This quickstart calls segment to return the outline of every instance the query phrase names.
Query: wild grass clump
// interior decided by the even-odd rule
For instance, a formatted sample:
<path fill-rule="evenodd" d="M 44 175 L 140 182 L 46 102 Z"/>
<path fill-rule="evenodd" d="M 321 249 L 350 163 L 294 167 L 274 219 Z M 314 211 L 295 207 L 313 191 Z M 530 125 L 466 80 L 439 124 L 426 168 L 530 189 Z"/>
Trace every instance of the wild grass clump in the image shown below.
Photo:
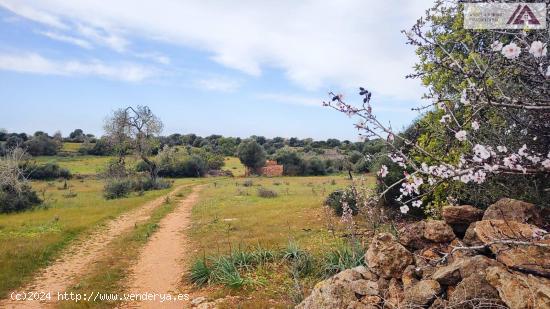
<path fill-rule="evenodd" d="M 300 278 L 314 273 L 315 267 L 315 261 L 312 255 L 306 251 L 301 249 L 296 242 L 290 241 L 286 248 L 283 251 L 283 259 L 284 259 L 290 262 L 290 272 L 294 278 Z"/>
<path fill-rule="evenodd" d="M 224 255 L 216 257 L 212 257 L 199 259 L 194 262 L 190 270 L 190 278 L 191 282 L 199 286 L 207 284 L 221 284 L 231 288 L 240 288 L 246 285 L 251 285 L 255 282 L 243 274 L 250 271 L 257 267 L 273 261 L 276 253 L 268 249 L 259 246 L 251 251 L 240 250 L 240 249 L 232 251 L 230 255 Z"/>
<path fill-rule="evenodd" d="M 354 242 L 353 244 L 343 244 L 339 246 L 334 250 L 326 253 L 323 259 L 323 267 L 324 277 L 329 277 L 333 275 L 346 269 L 349 269 L 361 265 L 365 265 L 364 260 L 364 256 L 366 252 L 365 248 L 358 242 Z"/>
<path fill-rule="evenodd" d="M 259 197 L 266 198 L 274 198 L 278 196 L 277 192 L 273 190 L 262 187 L 260 187 L 257 192 Z"/>
<path fill-rule="evenodd" d="M 251 179 L 247 179 L 243 181 L 242 186 L 247 187 L 251 187 L 255 184 L 254 183 Z"/>

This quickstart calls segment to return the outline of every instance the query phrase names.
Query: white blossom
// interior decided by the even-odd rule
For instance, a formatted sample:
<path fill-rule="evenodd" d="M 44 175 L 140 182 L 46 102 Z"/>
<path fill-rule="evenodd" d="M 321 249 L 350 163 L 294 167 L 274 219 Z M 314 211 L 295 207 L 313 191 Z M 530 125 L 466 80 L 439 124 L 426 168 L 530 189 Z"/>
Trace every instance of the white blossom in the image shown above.
<path fill-rule="evenodd" d="M 465 105 L 469 105 L 470 102 L 469 102 L 466 89 L 463 89 L 461 96 L 460 103 L 464 104 Z"/>
<path fill-rule="evenodd" d="M 479 170 L 473 175 L 472 180 L 478 184 L 480 184 L 484 182 L 486 178 L 486 174 L 483 170 Z"/>
<path fill-rule="evenodd" d="M 447 114 L 441 117 L 443 118 L 440 119 L 440 123 L 444 123 L 448 122 L 451 118 L 451 116 Z"/>
<path fill-rule="evenodd" d="M 422 201 L 420 200 L 415 200 L 417 201 L 413 201 L 412 204 L 413 207 L 417 207 L 418 208 L 422 206 Z"/>
<path fill-rule="evenodd" d="M 382 165 L 381 169 L 377 172 L 378 176 L 382 177 L 382 178 L 386 177 L 388 173 L 388 169 L 386 165 Z"/>
<path fill-rule="evenodd" d="M 502 146 L 497 146 L 497 150 L 502 153 L 504 153 L 508 151 L 507 148 L 508 147 Z"/>
<path fill-rule="evenodd" d="M 544 168 L 549 169 L 550 169 L 550 159 L 545 159 L 547 160 L 542 161 L 542 163 L 541 163 Z"/>
<path fill-rule="evenodd" d="M 402 206 L 400 208 L 401 213 L 405 214 L 408 213 L 409 209 L 410 208 L 406 205 Z"/>
<path fill-rule="evenodd" d="M 473 130 L 475 131 L 479 130 L 480 126 L 478 122 L 477 121 L 473 121 L 471 125 Z"/>
<path fill-rule="evenodd" d="M 524 157 L 526 157 L 528 155 L 526 151 L 527 151 L 527 147 L 525 143 L 518 151 L 518 154 Z"/>
<path fill-rule="evenodd" d="M 484 146 L 479 144 L 476 144 L 473 148 L 473 150 L 475 154 L 474 161 L 479 162 L 480 162 L 489 158 L 491 155 L 490 151 Z"/>
<path fill-rule="evenodd" d="M 455 133 L 455 137 L 460 141 L 465 141 L 467 138 L 467 132 L 463 130 L 461 130 Z"/>
<path fill-rule="evenodd" d="M 544 57 L 547 55 L 547 49 L 546 44 L 545 44 L 540 41 L 533 41 L 529 50 L 529 53 L 533 55 L 533 56 L 537 58 Z"/>
<path fill-rule="evenodd" d="M 509 44 L 503 47 L 502 51 L 502 55 L 508 59 L 512 60 L 517 58 L 521 54 L 521 50 L 517 45 L 517 44 L 512 42 L 512 43 Z"/>
<path fill-rule="evenodd" d="M 496 52 L 500 52 L 501 51 L 503 47 L 503 43 L 499 41 L 494 41 L 491 45 L 491 47 L 492 51 Z"/>

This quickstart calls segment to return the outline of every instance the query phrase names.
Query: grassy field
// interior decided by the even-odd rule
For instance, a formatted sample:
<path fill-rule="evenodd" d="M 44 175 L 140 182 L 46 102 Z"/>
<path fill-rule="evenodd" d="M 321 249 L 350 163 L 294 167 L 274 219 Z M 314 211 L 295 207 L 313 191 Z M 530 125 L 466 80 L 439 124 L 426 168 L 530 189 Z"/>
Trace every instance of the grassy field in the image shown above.
<path fill-rule="evenodd" d="M 203 259 L 210 261 L 220 256 L 234 256 L 240 252 L 252 252 L 260 246 L 273 252 L 284 252 L 291 242 L 319 261 L 329 253 L 345 245 L 340 233 L 334 234 L 328 227 L 333 226 L 341 226 L 339 219 L 323 207 L 323 201 L 330 192 L 349 185 L 349 180 L 344 176 L 325 176 L 323 177 L 297 177 L 232 179 L 209 184 L 201 194 L 201 201 L 194 207 L 192 217 L 193 224 L 190 234 L 196 249 L 193 254 L 196 261 Z M 241 308 L 288 308 L 303 296 L 319 279 L 318 275 L 300 278 L 298 288 L 291 274 L 292 270 L 288 263 L 275 261 L 271 263 L 247 270 L 242 275 L 253 283 L 238 289 L 218 286 L 209 286 L 198 288 L 197 293 L 202 293 L 214 299 L 230 294 L 244 296 L 238 304 L 228 304 L 227 309 L 237 305 Z M 260 187 L 277 192 L 277 198 L 263 198 L 257 195 Z M 372 179 L 368 178 L 368 182 L 373 183 Z"/>
<path fill-rule="evenodd" d="M 97 174 L 106 167 L 108 163 L 113 157 L 107 156 L 89 156 L 69 156 L 65 157 L 53 156 L 48 156 L 32 157 L 36 162 L 40 164 L 47 163 L 56 163 L 60 165 L 60 167 L 68 169 L 72 174 L 89 175 Z"/>
<path fill-rule="evenodd" d="M 245 168 L 238 158 L 234 157 L 226 157 L 224 161 L 225 163 L 224 167 L 222 169 L 231 171 L 235 177 L 241 177 L 245 175 Z"/>
<path fill-rule="evenodd" d="M 197 248 L 201 253 L 212 254 L 220 252 L 227 252 L 231 247 L 260 245 L 269 247 L 278 246 L 284 246 L 292 239 L 302 244 L 312 251 L 319 247 L 326 247 L 324 241 L 329 238 L 323 218 L 324 214 L 322 204 L 327 194 L 339 188 L 345 187 L 350 182 L 345 177 L 326 177 L 293 177 L 267 178 L 263 177 L 220 181 L 215 184 L 209 184 L 208 188 L 201 193 L 201 201 L 193 208 L 193 228 L 191 232 L 191 237 L 197 244 Z M 271 189 L 277 192 L 278 196 L 274 198 L 263 198 L 258 196 L 257 192 L 260 187 Z M 248 180 L 252 180 L 252 186 L 248 187 L 242 185 Z"/>
<path fill-rule="evenodd" d="M 67 190 L 64 181 L 46 182 L 33 182 L 33 186 L 46 201 L 45 208 L 14 214 L 0 214 L 0 284 L 0 298 L 5 296 L 8 291 L 19 286 L 31 277 L 36 270 L 48 264 L 71 240 L 80 235 L 95 228 L 104 221 L 143 204 L 170 191 L 171 189 L 147 192 L 143 196 L 133 195 L 129 198 L 114 200 L 105 200 L 102 195 L 103 182 L 96 180 L 88 179 L 84 180 L 73 180 L 67 181 Z M 195 182 L 198 179 L 184 179 L 176 181 L 175 185 Z"/>

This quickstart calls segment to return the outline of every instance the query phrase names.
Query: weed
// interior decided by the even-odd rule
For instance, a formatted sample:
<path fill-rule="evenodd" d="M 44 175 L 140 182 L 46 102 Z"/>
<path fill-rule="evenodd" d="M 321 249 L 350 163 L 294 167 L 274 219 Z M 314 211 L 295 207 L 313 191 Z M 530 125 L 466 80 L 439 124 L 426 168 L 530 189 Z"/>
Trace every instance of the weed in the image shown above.
<path fill-rule="evenodd" d="M 334 250 L 326 254 L 323 261 L 324 267 L 324 277 L 329 277 L 337 273 L 346 269 L 352 268 L 357 266 L 364 265 L 364 260 L 365 250 L 360 243 L 356 242 L 351 245 L 344 244 L 339 246 Z"/>
<path fill-rule="evenodd" d="M 242 185 L 245 187 L 250 187 L 254 185 L 254 183 L 251 179 L 247 179 L 243 181 Z"/>
<path fill-rule="evenodd" d="M 273 190 L 261 187 L 259 188 L 258 189 L 258 196 L 264 198 L 274 198 L 278 196 L 277 192 Z"/>
<path fill-rule="evenodd" d="M 193 264 L 190 271 L 190 278 L 191 282 L 195 284 L 200 286 L 204 285 L 208 283 L 210 279 L 212 271 L 208 266 L 206 263 L 205 259 L 197 259 Z"/>

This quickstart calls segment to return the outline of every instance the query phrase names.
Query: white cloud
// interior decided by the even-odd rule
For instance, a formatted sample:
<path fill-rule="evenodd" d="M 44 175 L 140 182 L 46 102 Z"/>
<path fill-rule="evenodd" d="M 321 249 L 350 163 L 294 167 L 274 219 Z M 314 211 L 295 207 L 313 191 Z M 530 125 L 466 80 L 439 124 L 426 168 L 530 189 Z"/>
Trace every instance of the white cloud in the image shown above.
<path fill-rule="evenodd" d="M 0 54 L 0 70 L 5 70 L 17 72 L 50 75 L 61 75 L 65 76 L 82 75 L 93 76 L 129 82 L 139 82 L 156 76 L 159 73 L 154 69 L 134 64 L 127 63 L 121 64 L 108 64 L 98 61 L 83 62 L 79 61 L 60 61 L 45 58 L 38 54 L 31 53 L 25 54 Z"/>
<path fill-rule="evenodd" d="M 146 53 L 134 53 L 133 55 L 136 57 L 144 59 L 151 60 L 160 64 L 167 65 L 171 63 L 171 59 L 167 56 L 157 53 L 148 52 Z"/>
<path fill-rule="evenodd" d="M 68 29 L 68 26 L 62 22 L 61 22 L 59 18 L 53 14 L 49 14 L 42 10 L 38 10 L 29 5 L 25 5 L 25 4 L 19 1 L 0 0 L 0 5 L 18 15 L 25 18 L 57 28 L 62 29 Z"/>
<path fill-rule="evenodd" d="M 41 31 L 39 33 L 51 39 L 55 40 L 72 44 L 81 47 L 81 48 L 90 49 L 92 48 L 92 44 L 89 42 L 85 40 L 78 38 L 66 35 L 53 32 L 49 31 Z"/>
<path fill-rule="evenodd" d="M 168 43 L 195 48 L 208 52 L 213 60 L 223 65 L 258 77 L 265 69 L 281 69 L 291 81 L 307 89 L 324 89 L 331 87 L 367 87 L 378 95 L 410 100 L 419 98 L 422 91 L 417 81 L 405 80 L 404 76 L 411 72 L 416 58 L 413 50 L 404 44 L 405 40 L 399 31 L 410 26 L 433 4 L 433 0 L 402 1 L 398 0 L 346 0 L 342 1 L 322 0 L 293 1 L 287 0 L 269 2 L 263 1 L 211 1 L 193 0 L 183 1 L 161 0 L 146 2 L 136 2 L 132 0 L 111 1 L 107 6 L 103 1 L 82 0 L 17 0 L 18 6 L 32 8 L 34 21 L 38 19 L 35 15 L 52 17 L 43 19 L 45 24 L 54 24 L 53 20 L 69 21 L 79 26 L 78 31 L 88 39 L 119 51 L 125 50 L 129 42 L 124 35 L 164 41 Z M 14 0 L 0 0 L 0 5 L 13 6 Z"/>
<path fill-rule="evenodd" d="M 195 86 L 201 89 L 206 90 L 213 91 L 228 92 L 232 92 L 236 90 L 241 86 L 241 81 L 224 77 L 216 76 L 215 77 L 211 77 L 199 79 L 195 81 Z"/>
<path fill-rule="evenodd" d="M 112 49 L 118 52 L 124 52 L 129 44 L 127 40 L 121 36 L 115 33 L 102 31 L 93 27 L 83 25 L 79 24 L 77 28 L 78 33 L 87 38 L 101 45 Z"/>

